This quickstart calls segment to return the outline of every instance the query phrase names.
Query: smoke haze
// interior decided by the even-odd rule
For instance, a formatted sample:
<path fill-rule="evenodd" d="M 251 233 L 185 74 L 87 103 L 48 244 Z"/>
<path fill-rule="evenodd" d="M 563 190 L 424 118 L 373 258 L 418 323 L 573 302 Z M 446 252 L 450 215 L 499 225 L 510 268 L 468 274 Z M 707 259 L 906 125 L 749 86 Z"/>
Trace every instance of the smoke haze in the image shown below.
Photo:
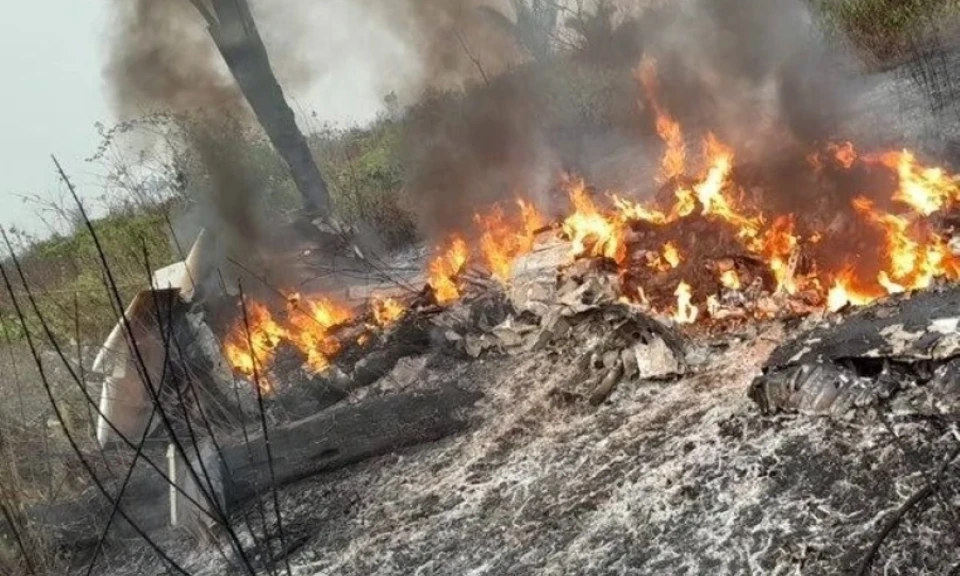
<path fill-rule="evenodd" d="M 677 0 L 646 9 L 622 2 L 615 42 L 598 60 L 575 65 L 590 71 L 605 70 L 628 79 L 608 85 L 605 101 L 617 110 L 616 120 L 594 121 L 595 110 L 568 110 L 554 104 L 565 99 L 576 102 L 577 82 L 557 82 L 554 71 L 570 66 L 578 57 L 562 51 L 550 62 L 531 62 L 517 42 L 477 9 L 482 6 L 495 8 L 514 19 L 509 2 L 494 0 L 348 0 L 261 2 L 251 3 L 279 79 L 289 95 L 317 89 L 316 108 L 321 120 L 327 108 L 347 115 L 371 117 L 387 92 L 397 92 L 401 103 L 415 103 L 427 89 L 470 89 L 463 98 L 441 97 L 418 104 L 410 113 L 406 133 L 406 191 L 422 231 L 432 239 L 467 225 L 474 211 L 489 203 L 521 195 L 542 200 L 560 169 L 583 169 L 598 153 L 590 147 L 599 135 L 637 148 L 638 163 L 660 155 L 652 114 L 630 69 L 646 54 L 656 60 L 662 103 L 684 126 L 691 141 L 712 130 L 749 160 L 763 159 L 772 149 L 821 141 L 836 134 L 857 96 L 857 87 L 845 79 L 849 72 L 842 57 L 819 37 L 803 0 Z M 207 34 L 202 20 L 188 1 L 115 0 L 118 32 L 107 72 L 117 109 L 127 115 L 154 108 L 248 118 L 248 111 Z M 213 178 L 214 182 L 232 182 L 232 192 L 214 195 L 212 205 L 228 226 L 249 226 L 255 217 L 242 209 L 252 205 L 233 175 Z M 563 22 L 571 13 L 561 11 L 557 30 L 570 36 Z M 223 165 L 222 159 L 209 158 L 208 169 Z M 217 206 L 226 197 L 233 205 Z"/>

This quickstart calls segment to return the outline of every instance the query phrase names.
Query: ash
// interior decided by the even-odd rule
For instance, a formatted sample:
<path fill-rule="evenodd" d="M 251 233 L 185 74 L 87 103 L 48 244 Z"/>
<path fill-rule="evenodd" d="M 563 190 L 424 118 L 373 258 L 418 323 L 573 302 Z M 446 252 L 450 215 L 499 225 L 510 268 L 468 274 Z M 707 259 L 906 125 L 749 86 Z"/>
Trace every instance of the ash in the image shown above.
<path fill-rule="evenodd" d="M 366 397 L 454 384 L 485 395 L 467 433 L 373 460 L 285 488 L 279 493 L 291 566 L 295 575 L 358 574 L 396 575 L 425 574 L 835 574 L 856 568 L 891 513 L 926 483 L 945 453 L 959 441 L 947 419 L 892 413 L 882 405 L 862 408 L 845 418 L 761 414 L 745 393 L 776 346 L 790 335 L 784 323 L 771 323 L 687 350 L 688 375 L 671 381 L 623 381 L 599 408 L 578 400 L 570 385 L 577 379 L 575 358 L 594 345 L 606 329 L 596 313 L 567 337 L 539 350 L 466 362 L 445 351 L 402 361 L 389 376 L 362 392 Z M 960 561 L 955 527 L 960 487 L 955 474 L 944 480 L 938 497 L 908 513 L 880 547 L 872 574 L 943 574 Z M 225 574 L 240 568 L 226 565 L 213 546 L 200 546 L 184 537 L 166 543 L 194 574 Z M 144 557 L 143 564 L 114 573 L 160 573 L 154 557 Z M 236 515 L 247 516 L 260 531 L 256 504 Z M 275 526 L 266 528 L 279 548 Z"/>

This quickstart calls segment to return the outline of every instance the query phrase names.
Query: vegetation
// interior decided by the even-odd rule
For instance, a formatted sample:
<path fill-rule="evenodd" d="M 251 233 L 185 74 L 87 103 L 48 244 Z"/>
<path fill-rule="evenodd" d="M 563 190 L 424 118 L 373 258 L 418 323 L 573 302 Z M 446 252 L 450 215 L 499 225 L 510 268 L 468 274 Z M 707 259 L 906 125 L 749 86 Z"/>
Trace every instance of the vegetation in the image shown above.
<path fill-rule="evenodd" d="M 815 5 L 826 26 L 827 30 L 847 40 L 873 65 L 883 66 L 906 59 L 915 48 L 918 42 L 923 42 L 926 37 L 937 32 L 944 22 L 952 20 L 958 5 L 957 0 L 814 0 Z"/>
<path fill-rule="evenodd" d="M 460 119 L 471 109 L 521 79 L 535 90 L 537 123 L 559 146 L 573 140 L 564 135 L 629 129 L 638 116 L 632 71 L 640 51 L 636 22 L 618 17 L 612 1 L 600 0 L 589 8 L 563 12 L 550 0 L 513 0 L 510 14 L 484 9 L 485 17 L 512 36 L 530 59 L 501 76 L 463 90 L 429 94 L 402 115 L 389 95 L 384 115 L 363 128 L 338 129 L 322 126 L 311 129 L 308 142 L 327 180 L 339 216 L 349 223 L 365 223 L 379 232 L 390 247 L 417 241 L 417 227 L 405 186 L 410 178 L 407 150 L 423 125 L 441 118 Z M 174 238 L 171 213 L 191 210 L 211 185 L 211 175 L 191 145 L 199 125 L 189 118 L 157 115 L 103 131 L 103 144 L 91 160 L 107 171 L 103 204 L 107 214 L 93 222 L 125 300 L 150 283 L 144 253 L 148 254 L 153 270 L 180 259 L 184 239 Z M 15 229 L 11 232 L 32 291 L 59 341 L 91 348 L 99 344 L 114 324 L 118 314 L 105 286 L 100 260 L 91 237 L 72 209 L 50 204 L 52 236 L 40 239 Z M 910 55 L 920 39 L 941 28 L 957 8 L 957 0 L 813 0 L 827 32 L 850 42 L 872 65 L 883 65 Z M 47 427 L 50 411 L 44 400 L 32 406 L 10 403 L 0 409 L 0 445 L 10 466 L 0 468 L 0 487 L 15 486 L 24 501 L 52 497 L 67 478 L 64 465 L 55 473 L 25 463 L 59 437 Z M 255 212 L 266 218 L 288 219 L 302 202 L 281 158 L 260 133 L 227 121 L 211 137 L 242 166 L 248 187 L 257 191 Z M 9 393 L 14 382 L 36 378 L 26 366 L 23 328 L 14 314 L 8 294 L 0 293 L 0 373 L 18 375 L 4 382 L 0 392 Z M 93 431 L 84 401 L 72 387 L 61 386 L 56 393 L 63 398 L 69 425 L 89 440 Z M 125 135 L 145 135 L 163 144 L 131 155 L 119 153 Z M 36 317 L 27 318 L 31 333 L 40 333 Z M 14 289 L 22 295 L 25 287 L 18 283 Z M 4 553 L 0 542 L 0 572 Z"/>

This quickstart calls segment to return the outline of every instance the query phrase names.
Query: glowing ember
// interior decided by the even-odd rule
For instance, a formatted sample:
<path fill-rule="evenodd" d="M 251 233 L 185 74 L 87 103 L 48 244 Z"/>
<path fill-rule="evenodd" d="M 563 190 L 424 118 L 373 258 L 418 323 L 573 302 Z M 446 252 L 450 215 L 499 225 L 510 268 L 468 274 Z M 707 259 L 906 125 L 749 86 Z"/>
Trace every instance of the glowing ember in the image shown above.
<path fill-rule="evenodd" d="M 466 242 L 461 237 L 454 237 L 449 247 L 433 260 L 429 266 L 429 284 L 433 291 L 437 303 L 446 304 L 457 300 L 460 296 L 460 289 L 458 285 L 457 278 L 467 262 L 469 254 Z"/>
<path fill-rule="evenodd" d="M 832 154 L 834 159 L 845 169 L 850 169 L 857 159 L 857 154 L 854 145 L 849 141 L 838 144 L 832 143 L 828 145 L 827 150 Z"/>
<path fill-rule="evenodd" d="M 681 263 L 681 257 L 678 250 L 675 245 L 671 243 L 667 243 L 664 247 L 662 256 L 664 260 L 669 264 L 671 268 L 675 268 Z"/>

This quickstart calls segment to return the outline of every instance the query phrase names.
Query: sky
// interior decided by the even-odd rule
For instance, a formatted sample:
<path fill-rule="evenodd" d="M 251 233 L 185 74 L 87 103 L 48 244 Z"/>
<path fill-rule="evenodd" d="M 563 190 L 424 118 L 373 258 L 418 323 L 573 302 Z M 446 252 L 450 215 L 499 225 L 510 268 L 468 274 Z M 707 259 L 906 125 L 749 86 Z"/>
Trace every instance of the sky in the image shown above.
<path fill-rule="evenodd" d="M 100 140 L 94 123 L 115 124 L 103 71 L 107 56 L 111 19 L 110 0 L 36 0 L 28 2 L 3 1 L 7 6 L 4 33 L 0 35 L 0 68 L 6 75 L 0 97 L 0 227 L 15 226 L 43 236 L 50 233 L 36 202 L 24 202 L 23 196 L 38 196 L 45 201 L 64 201 L 65 190 L 55 173 L 50 154 L 56 154 L 89 206 L 95 208 L 102 189 L 102 169 L 84 160 L 95 152 Z M 311 0 L 284 0 L 261 22 L 268 49 L 287 49 L 278 42 L 294 16 L 307 30 L 306 40 L 295 46 L 297 59 L 307 63 L 314 75 L 309 84 L 286 91 L 295 109 L 306 114 L 319 113 L 311 122 L 330 122 L 341 125 L 368 122 L 381 109 L 383 98 L 391 89 L 390 77 L 402 84 L 417 74 L 406 46 L 367 14 L 361 14 L 350 0 L 324 0 L 321 7 Z M 277 69 L 283 83 L 283 62 Z"/>
<path fill-rule="evenodd" d="M 6 11 L 4 33 L 0 35 L 0 70 L 4 71 L 5 79 L 0 97 L 0 204 L 0 226 L 25 228 L 43 234 L 45 227 L 37 216 L 37 205 L 23 202 L 23 195 L 38 195 L 46 199 L 58 199 L 62 194 L 50 156 L 56 155 L 87 197 L 95 197 L 98 178 L 91 165 L 82 161 L 96 150 L 98 138 L 94 125 L 97 121 L 109 124 L 112 120 L 101 75 L 104 47 L 101 41 L 107 25 L 107 0 L 45 0 L 39 1 L 9 3 Z"/>

